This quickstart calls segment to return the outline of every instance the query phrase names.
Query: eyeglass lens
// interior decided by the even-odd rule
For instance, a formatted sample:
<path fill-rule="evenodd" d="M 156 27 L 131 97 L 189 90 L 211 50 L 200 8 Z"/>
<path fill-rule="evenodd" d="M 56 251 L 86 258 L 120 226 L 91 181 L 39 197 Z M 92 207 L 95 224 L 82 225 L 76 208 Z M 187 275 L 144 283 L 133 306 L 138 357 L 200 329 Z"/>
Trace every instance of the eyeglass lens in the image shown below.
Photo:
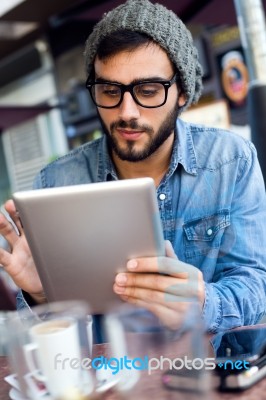
<path fill-rule="evenodd" d="M 141 105 L 148 107 L 154 107 L 159 106 L 164 103 L 166 94 L 165 88 L 163 84 L 155 82 L 151 82 L 149 83 L 144 83 L 132 85 L 130 92 L 133 96 L 136 101 Z M 120 101 L 123 94 L 123 91 L 119 85 L 112 84 L 106 83 L 95 83 L 92 89 L 92 93 L 96 104 L 100 106 L 111 107 L 118 105 Z"/>

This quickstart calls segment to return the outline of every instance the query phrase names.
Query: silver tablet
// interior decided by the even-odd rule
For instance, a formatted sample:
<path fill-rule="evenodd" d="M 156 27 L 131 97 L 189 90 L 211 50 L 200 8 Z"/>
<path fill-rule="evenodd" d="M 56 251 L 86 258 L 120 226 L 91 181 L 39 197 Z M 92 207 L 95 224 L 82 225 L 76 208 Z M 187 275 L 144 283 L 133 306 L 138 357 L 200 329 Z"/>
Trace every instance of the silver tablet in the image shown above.
<path fill-rule="evenodd" d="M 105 312 L 112 302 L 121 301 L 112 289 L 115 275 L 118 271 L 125 270 L 127 260 L 135 257 L 156 256 L 164 255 L 165 250 L 161 222 L 157 202 L 154 181 L 150 178 L 133 179 L 35 190 L 14 193 L 13 197 L 22 222 L 29 245 L 47 297 L 48 301 L 56 301 L 74 299 L 84 299 L 89 302 L 93 314 Z"/>

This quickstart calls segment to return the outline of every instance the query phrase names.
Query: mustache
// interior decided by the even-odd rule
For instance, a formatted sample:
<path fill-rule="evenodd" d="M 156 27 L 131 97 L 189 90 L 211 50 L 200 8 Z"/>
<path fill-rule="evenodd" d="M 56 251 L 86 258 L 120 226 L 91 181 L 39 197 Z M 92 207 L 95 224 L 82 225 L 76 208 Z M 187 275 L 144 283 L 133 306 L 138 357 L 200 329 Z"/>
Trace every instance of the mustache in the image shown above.
<path fill-rule="evenodd" d="M 153 133 L 153 129 L 148 125 L 140 125 L 134 120 L 128 121 L 128 122 L 123 120 L 119 120 L 112 123 L 111 122 L 110 129 L 112 133 L 115 129 L 130 129 L 135 130 L 144 131 L 150 134 Z"/>

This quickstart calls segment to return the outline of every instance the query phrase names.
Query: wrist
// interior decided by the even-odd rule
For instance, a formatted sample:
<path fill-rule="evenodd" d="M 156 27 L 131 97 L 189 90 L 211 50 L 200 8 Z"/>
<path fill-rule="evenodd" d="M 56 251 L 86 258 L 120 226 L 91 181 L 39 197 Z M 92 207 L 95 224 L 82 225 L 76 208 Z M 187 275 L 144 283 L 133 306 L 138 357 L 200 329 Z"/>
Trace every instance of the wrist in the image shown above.
<path fill-rule="evenodd" d="M 39 304 L 43 304 L 47 302 L 46 296 L 45 296 L 44 292 L 38 293 L 30 293 L 23 291 L 23 295 L 29 306 L 31 306 L 31 307 Z"/>

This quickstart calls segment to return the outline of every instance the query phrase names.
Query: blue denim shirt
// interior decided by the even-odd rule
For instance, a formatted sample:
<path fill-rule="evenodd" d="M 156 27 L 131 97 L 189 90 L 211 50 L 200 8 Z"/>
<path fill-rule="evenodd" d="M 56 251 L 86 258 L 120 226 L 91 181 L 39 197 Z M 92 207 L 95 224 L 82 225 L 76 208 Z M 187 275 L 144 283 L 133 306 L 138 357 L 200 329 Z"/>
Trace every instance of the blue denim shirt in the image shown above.
<path fill-rule="evenodd" d="M 266 301 L 265 297 L 266 287 L 266 204 L 264 183 L 253 144 L 239 136 L 229 132 L 186 123 L 177 119 L 175 140 L 169 169 L 157 189 L 159 207 L 165 238 L 170 240 L 179 259 L 196 267 L 202 271 L 206 284 L 205 289 L 206 295 L 203 310 L 203 317 L 209 332 L 257 323 L 264 314 Z M 90 142 L 72 151 L 44 168 L 37 177 L 34 184 L 34 188 L 61 186 L 117 179 L 116 171 L 108 152 L 106 138 L 102 137 L 96 141 Z M 21 292 L 18 299 L 18 307 L 23 306 L 23 297 Z"/>

